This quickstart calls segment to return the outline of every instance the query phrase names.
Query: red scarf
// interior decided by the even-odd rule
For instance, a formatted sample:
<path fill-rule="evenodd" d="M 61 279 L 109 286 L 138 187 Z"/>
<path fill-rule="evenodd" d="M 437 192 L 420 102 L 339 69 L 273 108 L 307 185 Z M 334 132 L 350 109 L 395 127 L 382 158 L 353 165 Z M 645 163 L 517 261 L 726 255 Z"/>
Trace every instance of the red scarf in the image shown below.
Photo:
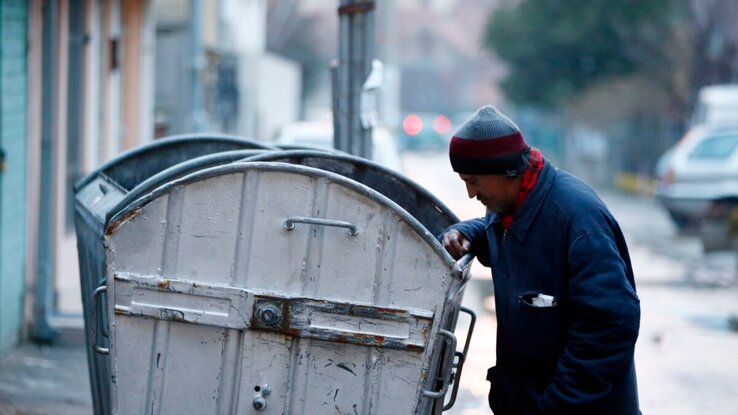
<path fill-rule="evenodd" d="M 512 213 L 502 213 L 500 219 L 504 229 L 509 229 L 512 225 L 514 216 L 526 198 L 537 182 L 540 173 L 543 167 L 543 157 L 541 151 L 531 147 L 530 158 L 531 167 L 524 172 L 521 182 L 521 187 L 515 201 L 514 209 Z"/>

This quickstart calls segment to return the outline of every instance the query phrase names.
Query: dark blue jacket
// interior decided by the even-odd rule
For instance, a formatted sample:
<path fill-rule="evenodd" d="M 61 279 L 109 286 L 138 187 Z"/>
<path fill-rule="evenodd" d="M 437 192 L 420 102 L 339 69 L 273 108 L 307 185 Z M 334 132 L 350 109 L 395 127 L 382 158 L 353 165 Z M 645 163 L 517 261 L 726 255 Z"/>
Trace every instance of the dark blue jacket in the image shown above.
<path fill-rule="evenodd" d="M 639 329 L 640 308 L 627 246 L 618 224 L 602 201 L 585 183 L 567 172 L 558 170 L 546 161 L 537 183 L 516 214 L 511 228 L 504 232 L 496 214 L 452 226 L 472 241 L 472 249 L 483 264 L 492 267 L 497 319 L 497 365 L 487 373 L 491 382 L 490 405 L 496 415 L 520 414 L 605 415 L 635 415 L 640 414 L 633 356 Z M 553 307 L 532 307 L 530 299 L 540 293 L 555 296 Z"/>

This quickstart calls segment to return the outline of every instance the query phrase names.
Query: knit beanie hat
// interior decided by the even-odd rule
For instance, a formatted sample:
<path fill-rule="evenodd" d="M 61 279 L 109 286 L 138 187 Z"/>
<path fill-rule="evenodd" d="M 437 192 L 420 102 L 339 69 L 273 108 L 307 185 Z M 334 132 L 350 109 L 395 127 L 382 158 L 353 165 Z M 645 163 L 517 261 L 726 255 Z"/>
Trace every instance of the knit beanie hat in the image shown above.
<path fill-rule="evenodd" d="M 524 139 L 517 125 L 493 106 L 488 105 L 479 109 L 470 119 L 466 121 L 452 137 L 449 150 L 450 161 L 454 171 L 461 174 L 510 174 L 514 172 L 520 172 L 524 167 L 524 155 L 530 148 Z"/>

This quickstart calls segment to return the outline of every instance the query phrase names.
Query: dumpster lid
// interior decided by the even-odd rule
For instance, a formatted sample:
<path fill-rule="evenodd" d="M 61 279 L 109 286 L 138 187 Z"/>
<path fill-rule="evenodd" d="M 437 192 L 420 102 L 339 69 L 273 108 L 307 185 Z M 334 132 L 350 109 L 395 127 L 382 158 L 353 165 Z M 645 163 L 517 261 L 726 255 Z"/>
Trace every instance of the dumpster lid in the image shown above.
<path fill-rule="evenodd" d="M 250 170 L 261 171 L 272 171 L 292 173 L 325 179 L 354 191 L 376 202 L 389 208 L 401 218 L 436 254 L 440 256 L 448 267 L 456 269 L 460 266 L 442 246 L 435 236 L 417 219 L 390 198 L 367 186 L 336 173 L 312 167 L 279 162 L 259 162 L 255 161 L 223 165 L 200 170 L 181 178 L 167 183 L 134 201 L 111 217 L 106 226 L 105 235 L 111 235 L 123 223 L 137 216 L 141 208 L 152 201 L 171 192 L 173 189 L 210 178 L 229 174 L 242 173 Z M 462 279 L 461 274 L 457 274 L 457 278 Z"/>

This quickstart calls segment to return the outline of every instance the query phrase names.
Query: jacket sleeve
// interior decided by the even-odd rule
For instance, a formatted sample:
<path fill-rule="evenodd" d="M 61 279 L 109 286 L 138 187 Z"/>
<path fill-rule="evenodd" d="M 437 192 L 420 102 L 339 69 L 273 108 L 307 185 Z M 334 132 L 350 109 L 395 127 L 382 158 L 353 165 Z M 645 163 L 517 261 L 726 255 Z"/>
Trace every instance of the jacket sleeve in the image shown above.
<path fill-rule="evenodd" d="M 471 246 L 470 250 L 484 266 L 489 266 L 489 247 L 486 232 L 486 218 L 478 218 L 460 222 L 451 226 L 442 232 L 438 239 L 440 241 L 445 233 L 452 229 L 456 229 L 471 242 Z"/>
<path fill-rule="evenodd" d="M 640 305 L 635 289 L 628 280 L 629 266 L 620 254 L 612 234 L 605 229 L 580 233 L 571 243 L 568 256 L 569 268 L 569 315 L 571 319 L 564 350 L 558 362 L 553 379 L 539 399 L 540 408 L 547 414 L 572 414 L 574 408 L 583 408 L 595 404 L 608 394 L 615 380 L 632 361 L 640 322 Z"/>

